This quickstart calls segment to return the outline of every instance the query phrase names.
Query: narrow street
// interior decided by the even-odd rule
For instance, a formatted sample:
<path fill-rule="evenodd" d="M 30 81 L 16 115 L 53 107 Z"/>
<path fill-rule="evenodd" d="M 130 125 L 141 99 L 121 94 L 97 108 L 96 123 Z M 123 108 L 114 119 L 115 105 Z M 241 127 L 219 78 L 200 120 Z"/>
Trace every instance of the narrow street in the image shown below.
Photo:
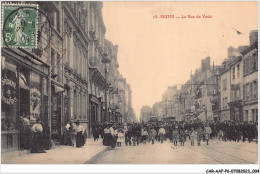
<path fill-rule="evenodd" d="M 150 143 L 145 144 L 147 145 L 142 144 L 138 146 L 128 146 L 122 145 L 122 147 L 117 147 L 113 150 L 109 150 L 102 155 L 96 160 L 92 162 L 95 164 L 255 164 L 258 160 L 258 156 L 257 145 L 255 142 L 251 143 L 245 142 L 246 143 L 240 142 L 239 143 L 233 142 L 225 142 L 216 140 L 212 140 L 208 146 L 203 142 L 201 146 L 190 146 L 190 142 L 188 140 L 185 144 L 185 146 L 178 145 L 177 149 L 173 149 L 171 144 L 168 140 L 162 144 L 157 142 L 153 145 Z"/>

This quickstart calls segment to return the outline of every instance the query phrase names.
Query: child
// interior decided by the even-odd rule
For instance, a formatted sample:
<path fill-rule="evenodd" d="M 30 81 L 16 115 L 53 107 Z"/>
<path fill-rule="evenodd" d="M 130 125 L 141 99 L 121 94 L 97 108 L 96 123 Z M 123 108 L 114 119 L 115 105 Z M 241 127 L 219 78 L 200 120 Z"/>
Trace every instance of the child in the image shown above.
<path fill-rule="evenodd" d="M 123 140 L 124 134 L 122 130 L 121 129 L 119 130 L 117 135 L 118 135 L 117 141 L 117 145 L 121 147 Z"/>
<path fill-rule="evenodd" d="M 197 132 L 195 131 L 193 127 L 192 128 L 192 129 L 190 133 L 191 146 L 194 146 L 194 140 L 195 140 L 197 136 Z"/>

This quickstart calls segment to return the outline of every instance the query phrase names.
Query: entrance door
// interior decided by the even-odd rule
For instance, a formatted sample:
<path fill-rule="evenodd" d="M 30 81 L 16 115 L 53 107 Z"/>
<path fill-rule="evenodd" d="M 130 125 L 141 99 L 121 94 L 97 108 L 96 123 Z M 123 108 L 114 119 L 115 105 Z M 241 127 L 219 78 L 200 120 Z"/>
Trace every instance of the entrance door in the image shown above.
<path fill-rule="evenodd" d="M 24 112 L 25 116 L 30 115 L 30 91 L 26 89 L 22 88 L 20 88 L 20 115 L 23 115 Z"/>

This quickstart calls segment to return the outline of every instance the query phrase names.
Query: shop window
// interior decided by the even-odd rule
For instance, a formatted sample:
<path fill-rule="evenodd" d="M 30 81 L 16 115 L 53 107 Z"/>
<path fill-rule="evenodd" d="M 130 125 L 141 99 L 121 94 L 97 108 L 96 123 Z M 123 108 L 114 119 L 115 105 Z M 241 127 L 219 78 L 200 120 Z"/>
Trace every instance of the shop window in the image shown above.
<path fill-rule="evenodd" d="M 8 58 L 2 57 L 2 76 L 1 101 L 2 99 L 1 105 L 2 109 L 1 110 L 1 131 L 7 131 L 16 130 L 17 128 L 16 123 L 17 125 L 17 118 L 18 96 L 17 98 L 18 90 L 18 77 L 17 66 L 15 62 Z"/>
<path fill-rule="evenodd" d="M 41 76 L 38 74 L 34 72 L 31 73 L 31 77 L 30 100 L 30 110 L 31 116 L 30 120 L 32 121 L 36 121 L 36 119 L 41 117 L 41 107 L 42 89 Z"/>

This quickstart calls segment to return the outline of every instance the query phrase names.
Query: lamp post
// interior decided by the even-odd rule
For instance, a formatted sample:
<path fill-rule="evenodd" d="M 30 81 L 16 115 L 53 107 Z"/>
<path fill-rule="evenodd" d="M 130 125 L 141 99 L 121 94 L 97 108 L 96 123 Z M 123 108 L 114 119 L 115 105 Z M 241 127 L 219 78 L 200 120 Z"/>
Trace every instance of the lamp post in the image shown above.
<path fill-rule="evenodd" d="M 107 82 L 107 64 L 111 63 L 110 62 L 110 59 L 108 58 L 107 53 L 105 53 L 104 58 L 103 57 L 102 62 L 105 66 L 105 110 L 104 121 L 108 121 L 107 118 L 107 91 L 108 87 Z"/>

